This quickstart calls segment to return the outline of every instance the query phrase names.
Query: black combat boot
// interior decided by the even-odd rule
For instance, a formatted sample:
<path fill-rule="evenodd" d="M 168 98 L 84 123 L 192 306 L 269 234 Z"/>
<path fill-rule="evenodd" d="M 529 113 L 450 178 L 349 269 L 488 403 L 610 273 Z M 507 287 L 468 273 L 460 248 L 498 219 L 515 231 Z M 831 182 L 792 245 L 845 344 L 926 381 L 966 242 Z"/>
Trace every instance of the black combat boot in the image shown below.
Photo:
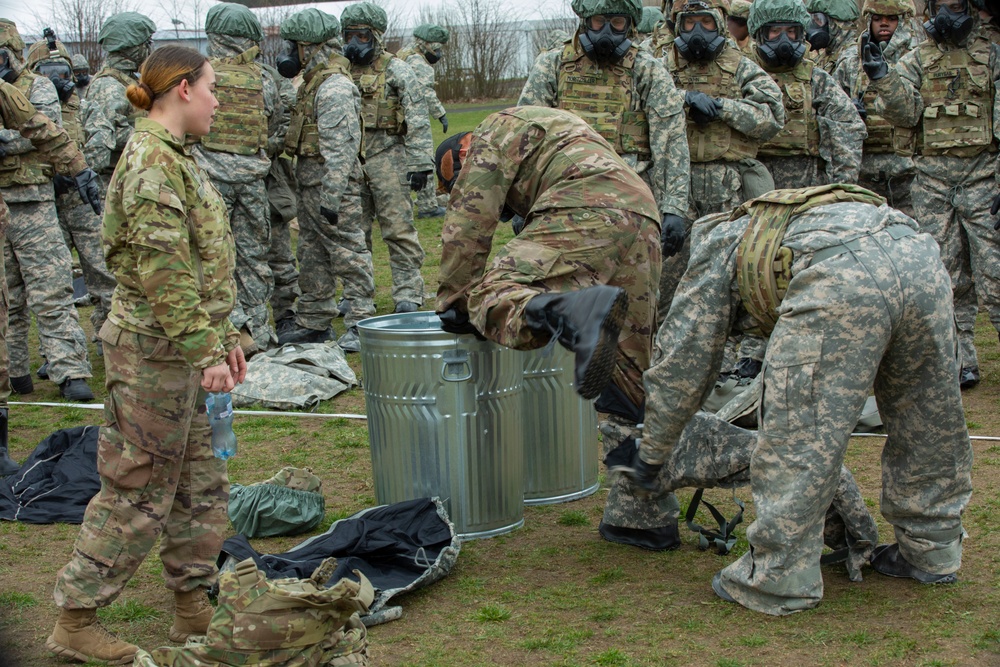
<path fill-rule="evenodd" d="M 4 477 L 16 473 L 21 467 L 9 457 L 8 450 L 8 408 L 4 407 L 0 409 L 0 477 Z"/>
<path fill-rule="evenodd" d="M 280 345 L 291 344 L 322 343 L 333 338 L 333 331 L 331 327 L 324 330 L 317 330 L 296 326 L 291 329 L 287 329 L 278 335 L 278 342 Z"/>
<path fill-rule="evenodd" d="M 598 397 L 611 379 L 617 356 L 619 333 L 627 313 L 628 295 L 622 288 L 599 285 L 572 292 L 539 294 L 528 301 L 525 311 L 528 326 L 534 331 L 550 333 L 566 348 L 575 353 L 575 381 L 577 393 L 588 400 Z"/>

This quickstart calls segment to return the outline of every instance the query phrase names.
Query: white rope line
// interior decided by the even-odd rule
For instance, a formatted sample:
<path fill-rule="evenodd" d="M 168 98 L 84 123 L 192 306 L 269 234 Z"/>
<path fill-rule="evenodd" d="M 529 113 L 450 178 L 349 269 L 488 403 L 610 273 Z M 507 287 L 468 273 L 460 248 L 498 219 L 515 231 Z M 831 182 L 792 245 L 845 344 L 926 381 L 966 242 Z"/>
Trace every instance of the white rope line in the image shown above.
<path fill-rule="evenodd" d="M 319 413 L 272 411 L 242 410 L 233 410 L 236 415 L 261 416 L 270 416 L 314 418 L 340 418 L 360 420 L 367 420 L 366 415 L 333 413 Z M 29 406 L 73 408 L 93 410 L 104 410 L 104 403 L 92 404 L 80 404 L 45 402 L 10 402 L 8 406 Z"/>

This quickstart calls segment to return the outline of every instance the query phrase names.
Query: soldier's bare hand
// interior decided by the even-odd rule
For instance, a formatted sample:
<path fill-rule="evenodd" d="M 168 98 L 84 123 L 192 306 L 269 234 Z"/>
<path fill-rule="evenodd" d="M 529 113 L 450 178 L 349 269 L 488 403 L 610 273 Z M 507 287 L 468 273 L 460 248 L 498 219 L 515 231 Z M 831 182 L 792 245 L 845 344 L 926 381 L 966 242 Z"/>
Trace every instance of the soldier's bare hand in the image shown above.
<path fill-rule="evenodd" d="M 228 354 L 227 359 L 231 374 L 235 381 L 235 384 L 240 384 L 245 380 L 247 369 L 247 365 L 244 353 L 241 347 L 237 346 Z"/>
<path fill-rule="evenodd" d="M 223 392 L 230 392 L 235 386 L 230 366 L 227 357 L 227 361 L 211 367 L 202 370 L 201 386 L 208 392 L 212 393 Z"/>

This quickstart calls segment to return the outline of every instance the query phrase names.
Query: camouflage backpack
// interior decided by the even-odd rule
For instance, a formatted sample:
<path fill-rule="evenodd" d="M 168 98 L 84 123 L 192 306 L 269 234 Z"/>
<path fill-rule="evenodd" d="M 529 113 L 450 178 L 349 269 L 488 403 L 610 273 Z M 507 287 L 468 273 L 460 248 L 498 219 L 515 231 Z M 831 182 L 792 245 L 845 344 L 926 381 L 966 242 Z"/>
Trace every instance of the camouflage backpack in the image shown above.
<path fill-rule="evenodd" d="M 320 565 L 309 579 L 285 579 L 267 580 L 251 558 L 240 562 L 233 571 L 220 573 L 218 604 L 205 637 L 191 640 L 184 647 L 162 647 L 150 652 L 138 651 L 134 664 L 138 667 L 242 667 L 248 665 L 259 667 L 317 667 L 368 664 L 366 630 L 358 614 L 366 613 L 374 598 L 374 590 L 367 578 L 358 570 L 353 571 L 360 583 L 344 578 L 328 589 L 325 585 L 336 568 L 336 559 L 328 558 Z"/>

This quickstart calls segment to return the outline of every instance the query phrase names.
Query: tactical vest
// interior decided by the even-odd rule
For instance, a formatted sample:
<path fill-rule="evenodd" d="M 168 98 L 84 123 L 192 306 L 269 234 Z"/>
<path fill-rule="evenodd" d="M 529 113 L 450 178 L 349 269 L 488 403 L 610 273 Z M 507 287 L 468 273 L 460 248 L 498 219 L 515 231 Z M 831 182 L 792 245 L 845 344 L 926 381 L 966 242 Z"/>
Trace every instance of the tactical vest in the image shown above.
<path fill-rule="evenodd" d="M 7 188 L 15 186 L 40 185 L 50 182 L 55 174 L 52 166 L 47 162 L 42 153 L 35 149 L 19 155 L 8 155 L 0 159 L 0 188 Z M 39 76 L 25 69 L 12 85 L 18 89 L 24 96 L 30 100 L 30 93 L 33 82 Z"/>
<path fill-rule="evenodd" d="M 777 157 L 800 156 L 811 156 L 815 157 L 819 155 L 819 135 L 817 114 L 813 106 L 812 76 L 814 64 L 803 58 L 794 68 L 786 72 L 768 73 L 782 90 L 786 119 L 783 129 L 768 142 L 760 146 L 759 155 Z"/>
<path fill-rule="evenodd" d="M 645 111 L 632 110 L 635 100 L 634 66 L 638 48 L 634 44 L 620 62 L 610 66 L 600 67 L 578 49 L 573 41 L 565 45 L 562 51 L 557 86 L 558 108 L 569 111 L 580 117 L 613 146 L 619 155 L 636 154 L 641 161 L 651 159 L 648 121 Z"/>
<path fill-rule="evenodd" d="M 919 92 L 925 105 L 918 144 L 922 155 L 947 155 L 957 157 L 974 157 L 985 151 L 996 152 L 996 145 L 993 138 L 993 98 L 994 92 L 989 65 L 991 41 L 978 36 L 967 48 L 956 48 L 942 52 L 931 39 L 925 40 L 918 48 L 923 74 Z"/>
<path fill-rule="evenodd" d="M 85 143 L 85 135 L 82 127 L 80 115 L 81 111 L 81 102 L 79 96 L 75 90 L 68 100 L 62 104 L 61 113 L 63 127 L 74 142 L 78 148 L 82 149 Z"/>
<path fill-rule="evenodd" d="M 124 86 L 126 90 L 131 85 L 139 83 L 137 79 L 120 70 L 109 67 L 105 67 L 96 73 L 88 87 L 88 91 L 92 88 L 92 84 L 98 79 L 104 77 L 109 77 L 114 79 Z M 130 126 L 134 128 L 135 122 L 137 118 L 145 117 L 148 112 L 138 109 L 129 103 L 129 110 L 126 117 Z M 114 169 L 118 162 L 124 149 L 124 145 L 120 149 L 116 148 L 111 153 L 110 168 Z"/>
<path fill-rule="evenodd" d="M 743 93 L 735 78 L 736 72 L 742 56 L 738 50 L 726 46 L 717 58 L 705 63 L 688 62 L 679 67 L 674 60 L 670 65 L 678 88 L 703 92 L 714 98 L 743 99 Z M 714 120 L 703 127 L 688 118 L 687 132 L 691 163 L 709 162 L 717 160 L 734 161 L 757 157 L 758 143 L 720 120 Z"/>
<path fill-rule="evenodd" d="M 342 74 L 349 77 L 350 73 L 347 60 L 341 56 L 333 55 L 328 62 L 303 76 L 304 82 L 297 96 L 296 103 L 292 111 L 289 127 L 285 137 L 285 152 L 290 156 L 315 157 L 321 155 L 315 103 L 319 87 L 333 74 Z"/>
<path fill-rule="evenodd" d="M 747 333 L 766 337 L 772 332 L 778 319 L 777 312 L 791 279 L 792 250 L 781 245 L 792 217 L 818 206 L 840 202 L 858 202 L 881 206 L 886 199 L 859 186 L 848 184 L 831 184 L 812 188 L 777 190 L 745 203 L 733 211 L 730 221 L 749 214 L 751 217 L 737 250 L 737 281 L 742 302 L 748 313 L 759 323 L 759 327 L 746 330 Z"/>
<path fill-rule="evenodd" d="M 361 112 L 366 130 L 382 130 L 391 135 L 406 135 L 406 127 L 404 111 L 399 98 L 386 84 L 386 71 L 394 55 L 384 52 L 368 66 L 351 66 L 351 75 L 362 97 Z"/>
<path fill-rule="evenodd" d="M 257 155 L 267 144 L 268 125 L 264 105 L 262 69 L 253 61 L 260 50 L 255 46 L 235 57 L 215 59 L 211 61 L 216 77 L 215 95 L 220 104 L 209 134 L 201 138 L 202 145 L 211 150 L 246 156 Z"/>

